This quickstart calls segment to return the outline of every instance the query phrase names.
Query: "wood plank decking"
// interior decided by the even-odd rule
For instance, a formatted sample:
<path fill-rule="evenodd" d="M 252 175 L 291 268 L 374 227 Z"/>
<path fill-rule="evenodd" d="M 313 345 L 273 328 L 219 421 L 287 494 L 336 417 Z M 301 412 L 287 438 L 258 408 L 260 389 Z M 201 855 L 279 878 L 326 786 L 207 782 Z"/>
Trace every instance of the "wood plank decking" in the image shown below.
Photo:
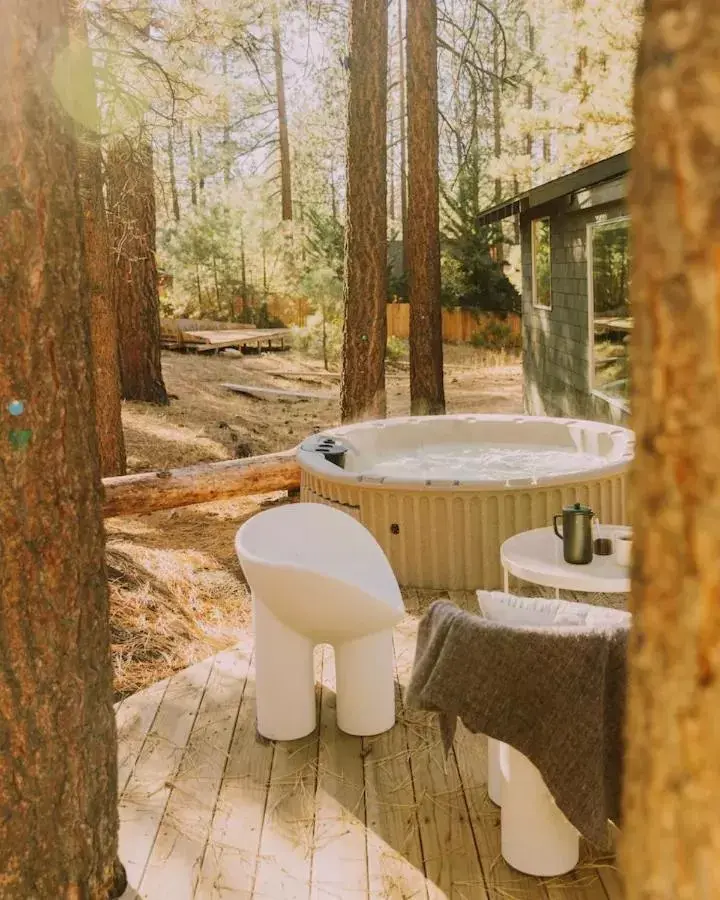
<path fill-rule="evenodd" d="M 373 900 L 476 900 L 622 900 L 622 891 L 612 858 L 594 858 L 586 847 L 580 867 L 568 877 L 540 880 L 512 872 L 499 855 L 499 812 L 486 796 L 485 741 L 460 729 L 453 752 L 444 760 L 437 728 L 431 717 L 403 708 L 402 698 L 412 665 L 418 616 L 429 597 L 417 591 L 405 591 L 407 614 L 394 633 L 399 717 L 395 729 L 376 738 L 362 739 L 345 735 L 335 727 L 334 658 L 329 648 L 319 648 L 316 657 L 319 727 L 313 735 L 295 742 L 271 743 L 255 735 L 253 654 L 251 639 L 124 700 L 118 707 L 121 835 L 120 855 L 127 868 L 130 886 L 122 900 Z M 474 596 L 453 594 L 454 601 L 474 605 Z"/>
<path fill-rule="evenodd" d="M 240 330 L 183 331 L 178 329 L 163 328 L 161 332 L 161 344 L 164 349 L 179 350 L 191 350 L 197 352 L 216 352 L 222 349 L 231 348 L 240 349 L 254 347 L 259 351 L 261 347 L 284 349 L 286 341 L 292 333 L 292 329 L 286 328 L 259 329 L 251 328 Z"/>

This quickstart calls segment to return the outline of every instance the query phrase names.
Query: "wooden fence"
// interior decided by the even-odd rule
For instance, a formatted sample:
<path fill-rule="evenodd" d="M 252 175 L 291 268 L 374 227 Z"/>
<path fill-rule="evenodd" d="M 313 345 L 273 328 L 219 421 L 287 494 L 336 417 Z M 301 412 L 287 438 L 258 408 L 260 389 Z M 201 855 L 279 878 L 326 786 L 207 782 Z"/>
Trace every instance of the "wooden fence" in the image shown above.
<path fill-rule="evenodd" d="M 513 333 L 519 333 L 521 329 L 521 320 L 519 315 L 510 312 L 506 319 L 493 313 L 479 312 L 468 309 L 457 308 L 452 310 L 442 309 L 442 321 L 443 341 L 453 343 L 469 342 L 475 334 L 484 331 L 489 323 L 495 321 L 504 321 L 510 328 Z M 388 336 L 404 339 L 409 338 L 409 319 L 410 305 L 406 303 L 392 303 L 387 305 L 387 318 Z"/>

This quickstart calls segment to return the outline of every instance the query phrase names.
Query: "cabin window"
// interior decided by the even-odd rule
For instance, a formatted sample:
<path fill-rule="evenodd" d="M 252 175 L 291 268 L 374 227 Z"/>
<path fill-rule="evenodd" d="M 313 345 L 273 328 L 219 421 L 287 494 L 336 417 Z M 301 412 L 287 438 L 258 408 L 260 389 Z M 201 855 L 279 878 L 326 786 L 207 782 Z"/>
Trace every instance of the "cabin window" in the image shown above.
<path fill-rule="evenodd" d="M 630 385 L 629 346 L 633 323 L 629 302 L 630 274 L 630 219 L 623 217 L 588 226 L 588 255 L 589 332 L 591 341 L 590 364 L 591 387 L 594 392 L 627 409 Z"/>
<path fill-rule="evenodd" d="M 550 218 L 541 218 L 533 220 L 531 224 L 532 246 L 532 294 L 534 306 L 547 309 L 551 309 L 551 256 L 550 233 Z"/>

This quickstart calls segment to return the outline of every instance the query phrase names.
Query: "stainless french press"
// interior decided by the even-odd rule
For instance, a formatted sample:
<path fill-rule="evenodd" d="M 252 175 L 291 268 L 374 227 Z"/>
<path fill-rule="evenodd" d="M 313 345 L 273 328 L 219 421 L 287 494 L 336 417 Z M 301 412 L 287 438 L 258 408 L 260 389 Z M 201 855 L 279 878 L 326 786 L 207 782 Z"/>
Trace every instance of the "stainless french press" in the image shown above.
<path fill-rule="evenodd" d="M 562 513 L 553 516 L 553 528 L 555 533 L 563 542 L 563 555 L 565 562 L 572 564 L 589 564 L 593 558 L 592 524 L 594 517 L 593 511 L 588 507 L 577 502 L 571 506 L 563 507 Z M 562 519 L 562 534 L 558 529 L 558 519 Z"/>

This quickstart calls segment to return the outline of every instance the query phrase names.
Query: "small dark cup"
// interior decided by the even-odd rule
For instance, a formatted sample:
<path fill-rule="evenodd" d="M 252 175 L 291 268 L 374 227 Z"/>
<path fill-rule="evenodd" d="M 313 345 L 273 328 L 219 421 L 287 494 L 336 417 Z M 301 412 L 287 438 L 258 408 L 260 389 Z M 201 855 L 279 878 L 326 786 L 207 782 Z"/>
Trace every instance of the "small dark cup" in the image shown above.
<path fill-rule="evenodd" d="M 609 538 L 604 538 L 596 538 L 593 546 L 594 554 L 598 556 L 608 556 L 612 554 L 613 550 L 612 540 Z"/>

